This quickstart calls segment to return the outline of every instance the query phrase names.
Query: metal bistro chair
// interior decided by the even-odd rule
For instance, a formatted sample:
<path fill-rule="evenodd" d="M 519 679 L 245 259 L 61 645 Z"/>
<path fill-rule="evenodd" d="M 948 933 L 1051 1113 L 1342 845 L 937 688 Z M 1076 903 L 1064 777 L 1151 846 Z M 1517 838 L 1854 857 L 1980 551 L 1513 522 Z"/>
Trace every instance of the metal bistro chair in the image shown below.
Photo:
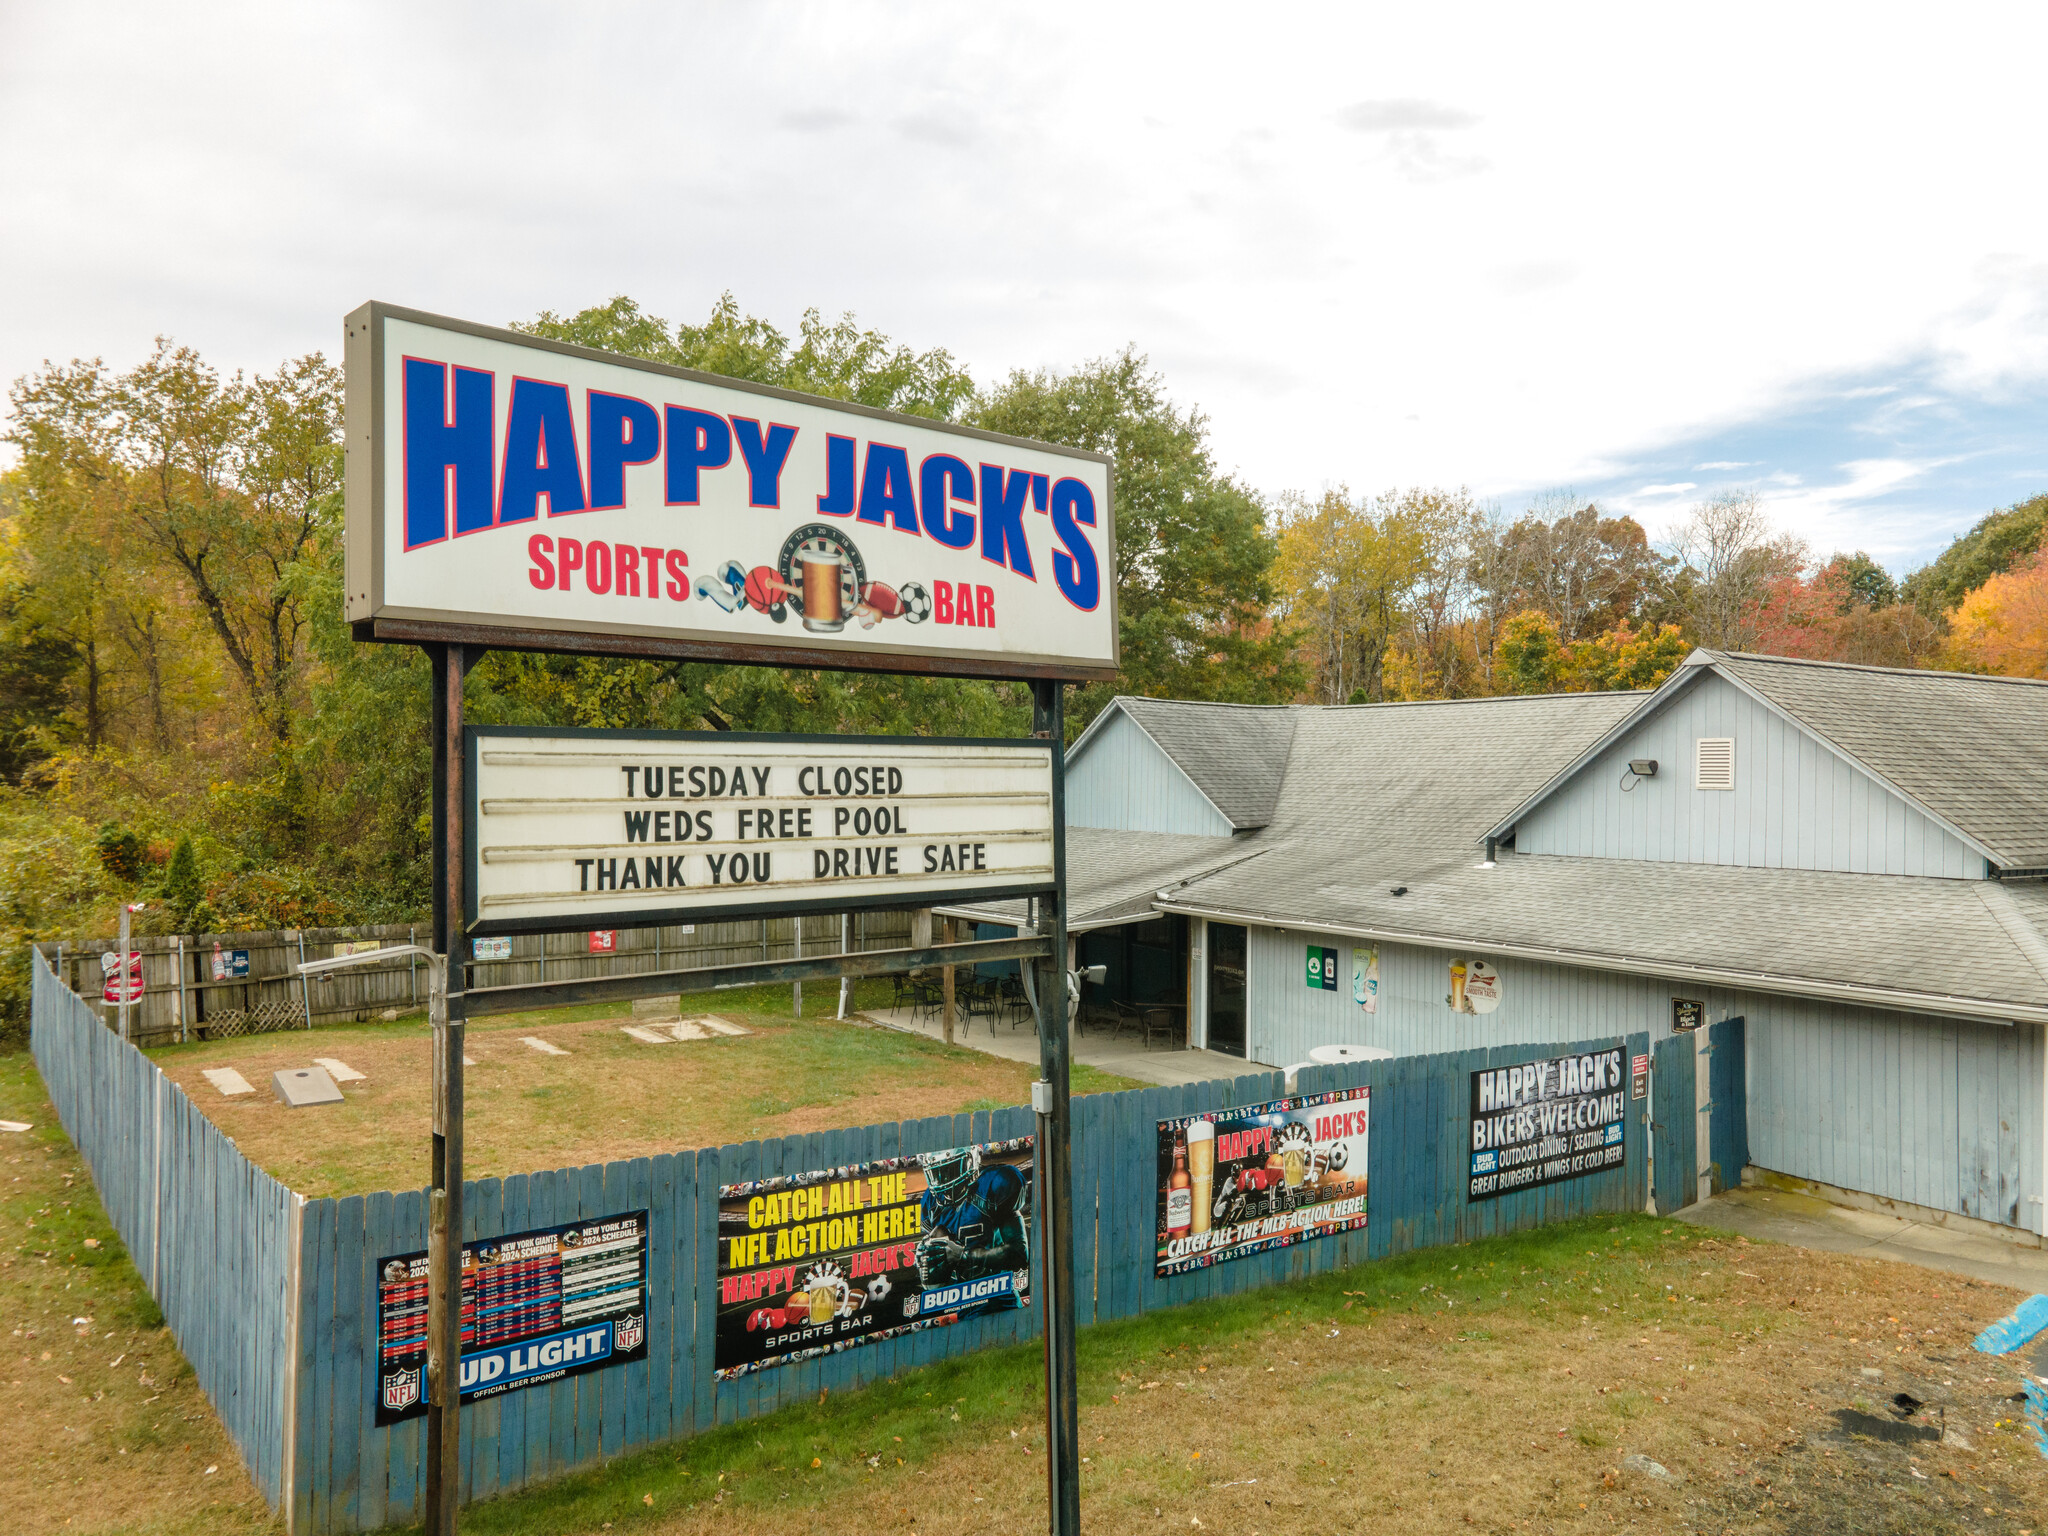
<path fill-rule="evenodd" d="M 1163 1038 L 1169 1047 L 1174 1046 L 1180 1034 L 1179 1026 L 1173 1008 L 1147 1005 L 1139 1008 L 1140 1022 L 1145 1048 L 1151 1049 L 1153 1036 L 1157 1034 Z"/>

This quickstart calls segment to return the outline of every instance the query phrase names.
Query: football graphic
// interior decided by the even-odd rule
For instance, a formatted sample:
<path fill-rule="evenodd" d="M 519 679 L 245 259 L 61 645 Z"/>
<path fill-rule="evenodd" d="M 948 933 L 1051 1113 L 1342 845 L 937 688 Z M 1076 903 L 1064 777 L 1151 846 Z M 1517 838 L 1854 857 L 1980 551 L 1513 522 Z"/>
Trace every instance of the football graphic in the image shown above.
<path fill-rule="evenodd" d="M 898 590 L 903 615 L 913 623 L 923 622 L 929 618 L 932 611 L 932 600 L 926 588 L 919 582 L 911 581 L 903 584 Z"/>

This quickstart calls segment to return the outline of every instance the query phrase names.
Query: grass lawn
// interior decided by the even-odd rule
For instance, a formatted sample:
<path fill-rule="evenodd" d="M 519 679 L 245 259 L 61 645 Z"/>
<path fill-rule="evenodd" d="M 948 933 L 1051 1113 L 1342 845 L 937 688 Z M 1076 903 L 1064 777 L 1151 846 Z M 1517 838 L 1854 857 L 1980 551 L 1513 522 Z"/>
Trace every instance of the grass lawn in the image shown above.
<path fill-rule="evenodd" d="M 1607 1532 L 1612 1531 L 2048 1534 L 2048 1469 L 2020 1416 L 2016 1365 L 1974 1353 L 1972 1336 L 2021 1300 L 2017 1293 L 1873 1259 L 1812 1253 L 1626 1216 L 1426 1253 L 1084 1332 L 1080 1341 L 1084 1519 L 1093 1531 Z M 0 1057 L 0 1117 L 35 1123 L 29 1135 L 0 1134 L 0 1321 L 9 1331 L 0 1440 L 0 1529 L 231 1535 L 276 1529 L 123 1255 L 24 1055 Z M 984 1354 L 638 1455 L 465 1513 L 464 1528 L 481 1536 L 675 1536 L 873 1529 L 930 1536 L 1043 1529 L 1041 1355 L 1027 1348 Z M 1629 1455 L 1652 1457 L 1670 1478 L 1630 1468 Z M 1925 1405 L 1906 1418 L 1890 1411 L 1900 1392 Z"/>
<path fill-rule="evenodd" d="M 707 1013 L 744 1026 L 749 1035 L 653 1046 L 625 1035 L 631 1003 L 602 1004 L 480 1019 L 467 1029 L 465 1169 L 469 1178 L 485 1178 L 817 1130 L 1027 1103 L 1035 1068 L 890 1029 L 831 1019 L 838 988 L 830 982 L 807 989 L 805 1017 L 793 1017 L 789 986 L 690 994 L 684 1016 Z M 151 1058 L 259 1165 L 308 1198 L 421 1187 L 427 1180 L 431 1041 L 421 1012 L 391 1022 L 236 1038 L 154 1050 Z M 272 1094 L 269 1077 L 280 1068 L 309 1066 L 316 1055 L 341 1059 L 367 1079 L 342 1085 L 345 1103 L 288 1111 Z M 232 1066 L 257 1089 L 249 1097 L 225 1098 L 201 1075 L 204 1068 Z M 1077 1094 L 1147 1086 L 1078 1065 L 1070 1081 Z M 888 982 L 859 983 L 850 1010 L 887 1005 Z M 524 1043 L 529 1036 L 567 1053 L 551 1056 Z"/>

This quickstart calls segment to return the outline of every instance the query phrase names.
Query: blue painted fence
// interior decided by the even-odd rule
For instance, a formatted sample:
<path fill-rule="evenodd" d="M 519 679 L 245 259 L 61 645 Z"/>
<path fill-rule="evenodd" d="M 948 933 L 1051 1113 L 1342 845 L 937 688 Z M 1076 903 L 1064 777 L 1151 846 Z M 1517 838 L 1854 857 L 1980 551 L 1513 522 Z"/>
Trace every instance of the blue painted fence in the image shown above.
<path fill-rule="evenodd" d="M 424 1190 L 302 1202 L 247 1163 L 158 1072 L 59 987 L 37 961 L 36 1058 L 67 1103 L 112 1098 L 125 1108 L 66 1114 L 65 1125 L 88 1154 L 111 1215 L 139 1260 L 148 1250 L 154 1163 L 137 1153 L 159 1103 L 185 1139 L 209 1148 L 208 1178 L 164 1188 L 162 1229 L 204 1239 L 179 1243 L 151 1287 L 181 1308 L 173 1326 L 269 1497 L 283 1500 L 293 1533 L 354 1532 L 421 1518 L 424 1421 L 374 1425 L 375 1262 L 428 1244 Z M 1044 1308 L 1002 1313 L 724 1382 L 712 1380 L 717 1190 L 723 1185 L 1031 1133 L 1034 1118 L 1022 1107 L 838 1130 L 469 1183 L 464 1198 L 466 1240 L 646 1207 L 651 1223 L 649 1359 L 483 1400 L 463 1412 L 463 1496 L 485 1499 L 626 1453 L 978 1350 L 1036 1338 Z M 1157 1121 L 1282 1097 L 1281 1074 L 1083 1097 L 1073 1101 L 1073 1187 L 1078 1321 L 1084 1326 L 1295 1280 L 1405 1251 L 1517 1231 L 1572 1217 L 1643 1208 L 1648 1119 L 1632 1104 L 1625 1168 L 1473 1204 L 1466 1199 L 1469 1073 L 1614 1043 L 1597 1041 L 1503 1047 L 1300 1071 L 1298 1093 L 1370 1087 L 1369 1227 L 1163 1280 L 1154 1277 Z M 1623 1041 L 1632 1056 L 1650 1049 L 1640 1033 Z"/>

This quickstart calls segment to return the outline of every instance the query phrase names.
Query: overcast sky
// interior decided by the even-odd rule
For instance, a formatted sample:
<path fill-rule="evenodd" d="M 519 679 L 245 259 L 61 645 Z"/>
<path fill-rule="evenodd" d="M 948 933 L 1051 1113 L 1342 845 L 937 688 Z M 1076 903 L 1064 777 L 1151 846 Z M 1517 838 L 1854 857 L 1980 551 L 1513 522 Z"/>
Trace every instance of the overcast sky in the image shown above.
<path fill-rule="evenodd" d="M 1991 508 L 2048 489 L 2048 221 L 2038 76 L 2048 18 L 2038 7 L 1541 7 L 689 6 L 25 4 L 0 2 L 0 376 L 81 354 L 128 366 L 164 331 L 223 365 L 259 370 L 316 347 L 338 357 L 340 316 L 369 297 L 497 324 L 629 294 L 666 317 L 700 319 L 722 289 L 788 330 L 814 304 L 916 345 L 948 347 L 984 380 L 1016 367 L 1064 366 L 1135 343 L 1212 422 L 1218 458 L 1264 492 L 1459 482 L 1508 509 L 1567 485 L 1662 528 L 1701 495 L 1752 486 L 1821 550 L 1862 547 L 1903 571 Z"/>

